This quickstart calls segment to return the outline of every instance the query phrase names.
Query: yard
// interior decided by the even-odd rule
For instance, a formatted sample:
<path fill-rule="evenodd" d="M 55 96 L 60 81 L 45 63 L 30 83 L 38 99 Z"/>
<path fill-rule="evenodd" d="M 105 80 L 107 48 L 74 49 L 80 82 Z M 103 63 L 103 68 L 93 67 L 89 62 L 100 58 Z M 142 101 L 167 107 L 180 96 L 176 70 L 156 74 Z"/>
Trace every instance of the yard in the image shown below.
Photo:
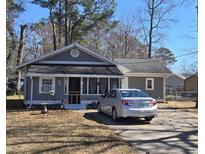
<path fill-rule="evenodd" d="M 85 111 L 53 110 L 49 110 L 49 114 L 40 114 L 40 111 L 27 111 L 7 112 L 7 153 L 47 153 L 99 153 L 136 153 L 136 151 L 126 143 L 117 136 L 114 131 L 107 127 L 94 121 L 86 119 L 84 116 Z"/>

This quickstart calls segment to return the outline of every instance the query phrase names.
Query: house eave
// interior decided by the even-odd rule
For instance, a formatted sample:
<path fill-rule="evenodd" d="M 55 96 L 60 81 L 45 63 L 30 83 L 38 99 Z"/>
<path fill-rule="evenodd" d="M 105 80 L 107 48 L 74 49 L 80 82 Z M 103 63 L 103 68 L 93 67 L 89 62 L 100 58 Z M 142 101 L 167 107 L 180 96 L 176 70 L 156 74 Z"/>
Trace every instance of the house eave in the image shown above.
<path fill-rule="evenodd" d="M 97 77 L 108 78 L 106 77 L 111 78 L 122 78 L 125 76 L 121 75 L 106 75 L 90 74 L 52 74 L 36 73 L 29 73 L 25 76 L 32 77 Z"/>
<path fill-rule="evenodd" d="M 125 73 L 124 76 L 127 77 L 165 77 L 165 78 L 170 76 L 172 73 Z"/>

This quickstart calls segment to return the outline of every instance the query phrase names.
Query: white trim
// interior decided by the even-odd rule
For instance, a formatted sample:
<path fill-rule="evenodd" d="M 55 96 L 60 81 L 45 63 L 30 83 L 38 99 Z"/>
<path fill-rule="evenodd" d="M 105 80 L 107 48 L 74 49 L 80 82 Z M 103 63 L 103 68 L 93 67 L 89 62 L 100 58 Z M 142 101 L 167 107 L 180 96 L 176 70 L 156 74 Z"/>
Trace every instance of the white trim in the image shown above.
<path fill-rule="evenodd" d="M 94 56 L 96 58 L 110 63 L 117 66 L 118 64 L 98 54 L 78 44 L 74 43 L 72 44 L 67 46 L 56 50 L 49 54 L 44 55 L 32 60 L 21 64 L 16 66 L 16 69 L 18 69 L 27 65 L 31 64 L 40 60 L 42 60 L 49 57 L 59 54 L 74 48 L 76 47 L 79 48 L 80 51 L 83 51 L 90 55 Z"/>
<path fill-rule="evenodd" d="M 80 93 L 82 96 L 83 90 L 83 77 L 81 77 L 80 80 Z"/>
<path fill-rule="evenodd" d="M 145 90 L 154 90 L 154 78 L 146 78 L 145 83 L 146 81 L 145 85 L 145 87 L 146 85 Z M 152 88 L 148 88 L 147 85 L 148 87 L 148 81 L 151 80 L 152 86 Z"/>
<path fill-rule="evenodd" d="M 167 77 L 173 74 L 171 73 L 125 73 L 124 76 L 127 77 Z"/>
<path fill-rule="evenodd" d="M 41 61 L 37 63 L 40 64 L 71 64 L 86 65 L 108 65 L 108 63 L 102 62 L 96 62 L 82 61 Z"/>
<path fill-rule="evenodd" d="M 24 72 L 24 88 L 23 86 L 24 90 L 24 102 L 26 102 L 27 92 L 27 76 L 26 78 L 27 71 L 27 67 L 25 67 Z"/>
<path fill-rule="evenodd" d="M 70 55 L 74 58 L 78 57 L 80 54 L 79 50 L 77 49 L 73 49 L 70 51 Z"/>
<path fill-rule="evenodd" d="M 56 91 L 55 90 L 55 77 L 43 76 L 45 77 L 40 76 L 42 77 L 39 77 L 39 94 L 46 94 L 50 92 L 43 92 L 42 89 L 42 80 L 45 79 L 52 79 L 52 90 Z"/>
<path fill-rule="evenodd" d="M 32 102 L 33 98 L 33 77 L 30 77 L 31 81 L 31 92 L 30 99 Z"/>
<path fill-rule="evenodd" d="M 43 77 L 50 77 L 48 78 L 57 77 L 93 77 L 91 78 L 96 77 L 100 77 L 104 78 L 102 77 L 109 78 L 123 78 L 123 75 L 103 75 L 89 74 L 50 74 L 36 73 L 28 73 L 27 76 L 31 76 L 40 77 L 38 76 Z"/>

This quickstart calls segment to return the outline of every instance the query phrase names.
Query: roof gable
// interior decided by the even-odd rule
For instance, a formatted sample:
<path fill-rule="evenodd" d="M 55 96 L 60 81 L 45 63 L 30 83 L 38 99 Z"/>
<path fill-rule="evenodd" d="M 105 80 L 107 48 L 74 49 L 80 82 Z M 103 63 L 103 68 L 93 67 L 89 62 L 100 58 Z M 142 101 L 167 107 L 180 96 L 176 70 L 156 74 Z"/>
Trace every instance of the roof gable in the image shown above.
<path fill-rule="evenodd" d="M 78 44 L 74 43 L 75 44 L 72 44 L 63 48 L 61 48 L 49 54 L 41 56 L 33 60 L 21 64 L 16 67 L 18 69 L 27 65 L 34 64 L 69 64 L 88 65 L 110 65 L 116 65 L 115 63 L 108 59 L 104 57 L 99 55 L 100 54 L 95 53 L 88 49 Z M 80 54 L 76 57 L 71 55 L 72 50 L 77 50 L 79 53 Z"/>

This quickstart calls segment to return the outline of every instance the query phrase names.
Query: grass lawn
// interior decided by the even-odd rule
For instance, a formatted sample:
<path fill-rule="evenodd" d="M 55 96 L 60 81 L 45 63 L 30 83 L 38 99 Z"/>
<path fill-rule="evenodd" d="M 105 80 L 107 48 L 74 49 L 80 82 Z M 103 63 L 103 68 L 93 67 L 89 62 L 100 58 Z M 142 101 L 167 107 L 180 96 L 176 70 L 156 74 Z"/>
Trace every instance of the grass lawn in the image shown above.
<path fill-rule="evenodd" d="M 86 153 L 110 153 L 123 154 L 137 153 L 133 148 L 123 141 L 116 135 L 114 131 L 101 124 L 99 124 L 93 121 L 89 120 L 84 117 L 84 111 L 54 110 L 49 110 L 49 114 L 40 114 L 40 111 L 29 111 L 11 112 L 7 112 L 7 153 L 67 153 L 75 153 L 79 154 Z"/>
<path fill-rule="evenodd" d="M 6 99 L 9 100 L 23 100 L 24 99 L 24 95 L 9 95 L 11 96 L 6 96 Z"/>

